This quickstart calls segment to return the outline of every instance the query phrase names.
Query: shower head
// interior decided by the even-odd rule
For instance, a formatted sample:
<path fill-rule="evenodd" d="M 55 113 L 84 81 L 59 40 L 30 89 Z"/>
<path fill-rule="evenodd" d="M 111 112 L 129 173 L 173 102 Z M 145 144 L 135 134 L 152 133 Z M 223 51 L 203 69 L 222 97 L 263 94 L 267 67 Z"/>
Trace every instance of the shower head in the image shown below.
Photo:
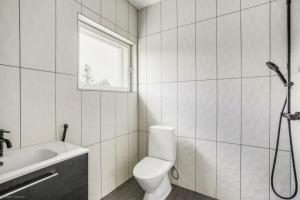
<path fill-rule="evenodd" d="M 266 64 L 268 68 L 276 72 L 277 71 L 279 71 L 279 67 L 275 64 L 271 62 L 267 62 Z"/>
<path fill-rule="evenodd" d="M 276 72 L 276 73 L 284 84 L 285 85 L 287 84 L 287 80 L 286 79 L 283 75 L 279 69 L 279 67 L 275 64 L 271 62 L 267 62 L 266 64 L 268 68 Z"/>

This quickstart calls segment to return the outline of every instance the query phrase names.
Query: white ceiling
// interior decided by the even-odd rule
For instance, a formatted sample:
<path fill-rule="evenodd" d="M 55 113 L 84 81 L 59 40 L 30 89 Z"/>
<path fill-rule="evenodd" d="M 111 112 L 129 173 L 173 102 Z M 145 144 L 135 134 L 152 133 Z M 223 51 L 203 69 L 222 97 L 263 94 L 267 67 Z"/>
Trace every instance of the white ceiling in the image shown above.
<path fill-rule="evenodd" d="M 156 3 L 160 1 L 161 0 L 130 0 L 128 1 L 138 9 L 140 9 Z"/>

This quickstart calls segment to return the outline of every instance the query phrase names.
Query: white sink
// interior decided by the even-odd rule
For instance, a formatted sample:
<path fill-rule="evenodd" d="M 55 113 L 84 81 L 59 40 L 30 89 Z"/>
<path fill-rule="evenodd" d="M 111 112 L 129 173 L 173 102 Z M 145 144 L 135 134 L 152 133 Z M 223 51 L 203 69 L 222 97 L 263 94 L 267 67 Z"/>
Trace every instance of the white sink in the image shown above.
<path fill-rule="evenodd" d="M 0 162 L 4 162 L 2 166 L 0 166 L 0 184 L 21 176 L 63 161 L 86 153 L 88 152 L 88 150 L 74 145 L 63 142 L 57 141 L 25 148 L 9 151 L 4 152 L 4 156 L 0 158 Z"/>
<path fill-rule="evenodd" d="M 58 155 L 57 153 L 52 151 L 48 149 L 39 149 L 35 151 L 27 151 L 23 152 L 21 151 L 14 154 L 9 155 L 11 156 L 6 156 L 1 159 L 0 160 L 3 164 L 0 168 L 0 174 L 4 174 L 9 172 L 12 171 L 26 167 L 30 165 L 38 163 L 49 159 L 54 157 Z"/>

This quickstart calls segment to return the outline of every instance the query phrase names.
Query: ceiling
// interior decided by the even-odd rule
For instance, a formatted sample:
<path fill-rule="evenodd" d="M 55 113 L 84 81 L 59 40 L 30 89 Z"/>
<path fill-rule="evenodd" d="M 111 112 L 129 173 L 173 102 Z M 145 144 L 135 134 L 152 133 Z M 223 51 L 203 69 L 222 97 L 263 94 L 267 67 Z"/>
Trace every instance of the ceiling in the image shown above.
<path fill-rule="evenodd" d="M 138 9 L 140 9 L 156 3 L 160 1 L 161 0 L 127 0 Z"/>

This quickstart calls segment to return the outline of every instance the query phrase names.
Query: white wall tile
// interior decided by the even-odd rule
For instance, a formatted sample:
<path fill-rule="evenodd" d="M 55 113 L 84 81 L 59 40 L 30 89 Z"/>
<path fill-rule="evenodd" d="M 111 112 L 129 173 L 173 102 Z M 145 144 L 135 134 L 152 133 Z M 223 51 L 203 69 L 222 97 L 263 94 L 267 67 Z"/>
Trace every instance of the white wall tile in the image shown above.
<path fill-rule="evenodd" d="M 196 20 L 199 21 L 211 18 L 216 17 L 216 12 L 217 0 L 196 0 Z"/>
<path fill-rule="evenodd" d="M 267 149 L 242 146 L 241 175 L 241 198 L 244 200 L 254 200 L 252 199 L 260 200 L 264 200 L 269 199 L 269 150 Z"/>
<path fill-rule="evenodd" d="M 81 10 L 80 4 L 72 0 L 65 0 L 63 1 L 57 1 L 56 8 L 56 13 L 57 17 L 56 22 L 57 22 L 56 29 L 56 71 L 58 72 L 70 74 L 77 75 L 77 52 L 78 42 L 77 31 L 78 33 L 77 26 L 77 13 Z"/>
<path fill-rule="evenodd" d="M 1 129 L 9 130 L 12 133 L 5 134 L 5 138 L 10 139 L 12 144 L 13 148 L 20 148 L 20 90 L 19 73 L 19 69 L 14 67 L 8 67 L 0 65 L 0 89 L 1 93 L 0 110 L 1 115 L 6 116 L 0 118 L 0 125 Z"/>
<path fill-rule="evenodd" d="M 240 10 L 240 0 L 217 0 L 217 15 L 219 15 L 217 16 L 226 14 Z"/>
<path fill-rule="evenodd" d="M 116 1 L 118 0 L 101 0 L 101 16 L 102 16 L 111 22 L 114 23 L 116 22 Z"/>
<path fill-rule="evenodd" d="M 138 21 L 137 17 L 138 13 L 137 15 L 138 12 L 136 8 L 130 4 L 129 5 L 129 23 L 128 21 L 129 25 L 129 33 L 134 34 L 132 35 L 137 36 L 137 19 Z"/>
<path fill-rule="evenodd" d="M 144 85 L 139 85 L 138 92 L 138 122 L 139 130 L 143 130 L 145 131 L 147 130 L 146 126 L 147 112 L 147 88 L 146 84 L 142 84 Z"/>
<path fill-rule="evenodd" d="M 197 80 L 210 79 L 215 79 L 216 77 L 216 68 L 217 70 L 216 63 L 217 54 L 216 45 L 216 19 L 211 19 L 213 20 L 209 20 L 202 22 L 196 24 L 196 62 L 197 66 L 196 70 L 197 74 Z"/>
<path fill-rule="evenodd" d="M 161 34 L 159 33 L 147 37 L 147 82 L 149 83 L 153 83 L 160 82 L 161 80 Z"/>
<path fill-rule="evenodd" d="M 147 130 L 148 130 L 150 126 L 157 125 L 161 125 L 161 84 L 159 83 L 157 84 L 151 84 L 147 85 Z"/>
<path fill-rule="evenodd" d="M 157 3 L 148 7 L 147 8 L 147 33 L 148 35 L 154 33 L 160 32 L 161 30 L 161 2 Z"/>
<path fill-rule="evenodd" d="M 101 141 L 102 141 L 114 138 L 116 135 L 116 96 L 114 93 L 108 92 L 102 92 L 101 95 Z"/>
<path fill-rule="evenodd" d="M 196 147 L 196 191 L 199 193 L 215 198 L 216 188 L 216 142 L 197 140 Z"/>
<path fill-rule="evenodd" d="M 21 133 L 22 147 L 36 144 L 43 143 L 55 140 L 55 77 L 53 73 L 43 72 L 31 70 L 23 69 L 22 68 L 21 75 Z"/>
<path fill-rule="evenodd" d="M 282 73 L 286 74 L 287 72 L 286 64 L 287 62 L 287 36 L 286 32 L 287 22 L 286 18 L 287 14 L 286 7 L 286 1 L 282 0 L 278 0 L 280 1 L 273 1 L 271 4 L 271 60 L 279 66 Z M 271 73 L 275 74 L 274 72 Z"/>
<path fill-rule="evenodd" d="M 116 10 L 117 16 L 116 21 L 116 25 L 120 27 L 126 31 L 128 31 L 129 27 L 129 4 L 127 0 L 116 0 Z"/>
<path fill-rule="evenodd" d="M 281 81 L 277 76 L 273 76 L 272 78 L 271 76 L 271 92 L 270 105 L 271 103 L 270 110 L 270 147 L 275 149 L 278 131 L 279 119 L 286 96 L 286 87 L 284 87 L 282 82 Z M 281 131 L 279 147 L 282 150 L 290 150 L 288 133 L 288 129 L 287 120 L 283 118 L 281 127 Z"/>
<path fill-rule="evenodd" d="M 217 112 L 217 83 L 214 79 L 209 81 L 201 81 L 197 82 L 197 103 L 196 101 L 197 108 L 197 112 L 196 133 L 196 137 L 201 139 L 216 140 L 216 134 Z"/>
<path fill-rule="evenodd" d="M 193 82 L 182 82 L 178 83 L 178 135 L 182 136 L 195 138 L 195 131 L 196 105 L 196 82 L 192 81 Z"/>
<path fill-rule="evenodd" d="M 217 23 L 218 21 L 218 41 L 217 39 L 218 47 L 218 78 L 228 78 L 241 77 L 241 39 L 240 32 L 241 34 L 240 23 L 240 13 L 239 12 L 224 16 L 218 18 Z"/>
<path fill-rule="evenodd" d="M 195 139 L 191 139 L 179 137 L 178 140 L 178 171 L 180 175 L 180 177 L 178 181 L 179 186 L 195 191 L 196 185 L 195 181 L 196 173 L 195 175 L 195 170 L 196 162 L 195 164 L 196 159 L 195 155 L 196 151 L 195 143 Z"/>
<path fill-rule="evenodd" d="M 116 28 L 115 24 L 106 19 L 107 18 L 101 17 L 100 22 L 101 20 L 101 25 L 102 25 L 110 30 L 115 31 L 116 29 Z"/>
<path fill-rule="evenodd" d="M 128 97 L 127 93 L 116 93 L 116 136 L 118 136 L 123 135 L 128 133 Z"/>
<path fill-rule="evenodd" d="M 138 82 L 141 83 L 146 83 L 147 81 L 147 38 L 145 37 L 143 37 L 138 39 Z"/>
<path fill-rule="evenodd" d="M 263 147 L 269 147 L 269 106 L 270 102 L 269 99 L 269 95 L 270 91 L 269 84 L 270 78 L 249 78 L 247 79 L 243 79 L 242 88 L 243 92 L 242 99 L 242 125 L 243 129 L 242 132 L 243 144 L 245 144 Z"/>
<path fill-rule="evenodd" d="M 102 165 L 101 170 L 101 174 L 102 190 L 101 188 L 102 193 L 102 197 L 104 197 L 115 189 L 117 184 L 116 181 L 117 176 L 116 163 L 116 143 L 115 139 L 112 139 L 101 143 L 101 163 Z"/>
<path fill-rule="evenodd" d="M 116 26 L 115 32 L 122 36 L 126 38 L 128 38 L 128 32 L 118 26 Z"/>
<path fill-rule="evenodd" d="M 81 145 L 81 92 L 77 90 L 77 77 L 68 75 L 57 74 L 56 77 L 56 131 L 57 139 L 60 140 L 62 136 L 63 130 L 63 125 L 68 123 L 69 127 L 66 137 L 66 141 L 77 145 Z"/>
<path fill-rule="evenodd" d="M 165 82 L 173 81 L 177 81 L 177 29 L 171 29 L 173 30 L 166 31 L 162 33 L 162 81 Z"/>
<path fill-rule="evenodd" d="M 218 143 L 217 146 L 217 197 L 218 199 L 227 200 L 240 200 L 240 178 L 241 180 L 240 173 L 240 145 L 229 144 L 223 143 Z"/>
<path fill-rule="evenodd" d="M 147 8 L 142 8 L 144 9 L 140 9 L 138 12 L 138 36 L 145 36 L 147 33 Z"/>
<path fill-rule="evenodd" d="M 19 0 L 2 0 L 0 3 L 0 11 L 1 15 L 0 22 L 1 29 L 0 38 L 0 64 L 10 65 L 15 66 L 19 66 Z"/>
<path fill-rule="evenodd" d="M 124 183 L 128 178 L 129 152 L 129 148 L 128 144 L 129 140 L 128 139 L 128 135 L 124 135 L 117 138 L 116 139 L 116 152 L 117 170 L 117 187 Z"/>
<path fill-rule="evenodd" d="M 177 27 L 177 2 L 173 0 L 163 0 L 161 3 L 161 7 L 162 11 L 161 12 L 162 30 L 165 30 Z"/>
<path fill-rule="evenodd" d="M 251 7 L 257 6 L 261 4 L 263 4 L 271 1 L 269 0 L 241 0 L 241 8 L 243 9 Z"/>
<path fill-rule="evenodd" d="M 162 83 L 162 125 L 166 126 L 170 126 L 175 128 L 177 133 L 177 88 L 177 83 Z"/>
<path fill-rule="evenodd" d="M 178 19 L 178 26 L 186 25 L 187 24 L 194 23 L 196 19 L 196 17 L 195 0 L 177 0 Z"/>
<path fill-rule="evenodd" d="M 100 147 L 100 143 L 87 147 L 89 151 L 88 165 L 89 171 L 88 175 L 89 183 L 89 192 L 88 190 L 90 200 L 97 200 L 101 199 L 101 173 L 100 168 L 101 170 Z"/>
<path fill-rule="evenodd" d="M 240 143 L 241 133 L 241 79 L 225 79 L 223 80 L 219 80 L 218 85 L 218 131 L 217 129 L 218 137 L 218 141 L 221 141 L 235 143 Z"/>
<path fill-rule="evenodd" d="M 138 157 L 140 161 L 141 160 L 145 157 L 147 156 L 147 134 L 146 132 L 140 131 L 138 135 L 138 143 L 139 153 Z"/>
<path fill-rule="evenodd" d="M 137 93 L 128 93 L 128 125 L 129 133 L 136 132 L 138 129 L 138 116 L 137 97 Z"/>
<path fill-rule="evenodd" d="M 196 76 L 195 75 L 195 42 L 195 24 L 185 26 L 178 29 L 178 80 L 180 81 L 195 80 Z"/>
<path fill-rule="evenodd" d="M 294 44 L 291 48 L 291 59 L 293 64 L 292 65 L 292 71 L 295 72 L 300 72 L 300 59 L 299 55 L 300 49 L 300 41 L 299 37 L 292 37 L 291 39 L 291 43 Z M 292 1 L 293 4 L 291 8 L 292 9 L 291 26 L 291 30 L 294 36 L 295 35 L 299 35 L 300 33 L 299 12 L 297 12 L 300 8 L 300 2 L 298 1 Z"/>
<path fill-rule="evenodd" d="M 129 134 L 129 161 L 128 174 L 129 178 L 133 176 L 133 170 L 135 166 L 138 162 L 138 141 L 138 133 L 136 132 L 134 132 Z"/>
<path fill-rule="evenodd" d="M 291 99 L 292 97 L 294 104 L 293 102 L 291 106 L 291 109 L 295 111 L 296 110 L 300 110 L 300 103 L 295 103 L 296 102 L 300 102 L 300 95 L 298 91 L 299 91 L 300 87 L 300 73 L 298 73 L 293 75 L 292 76 L 292 80 L 294 81 L 294 85 L 295 84 L 291 93 Z M 296 159 L 298 160 L 295 162 L 299 162 L 300 160 L 300 148 L 299 143 L 300 139 L 300 135 L 294 134 L 293 135 L 294 148 Z M 291 124 L 291 128 L 293 133 L 296 132 L 299 132 L 300 130 L 300 125 L 299 120 L 298 122 L 292 123 Z M 298 175 L 299 177 L 299 174 Z"/>
<path fill-rule="evenodd" d="M 82 93 L 82 142 L 83 146 L 86 146 L 100 142 L 100 92 L 84 91 Z"/>
<path fill-rule="evenodd" d="M 55 71 L 55 1 L 49 0 L 41 1 L 29 0 L 27 1 L 20 1 L 21 13 L 20 19 L 21 21 L 20 28 L 21 26 L 21 65 L 25 67 L 44 70 L 51 71 Z"/>
<path fill-rule="evenodd" d="M 100 6 L 101 0 L 81 0 L 83 5 L 87 7 L 91 10 L 99 15 L 100 15 L 100 11 L 101 5 Z"/>
<path fill-rule="evenodd" d="M 82 15 L 83 15 L 88 18 L 94 21 L 95 22 L 99 23 L 99 24 L 101 23 L 101 19 L 100 15 L 99 15 L 93 11 L 83 5 L 82 8 Z"/>
<path fill-rule="evenodd" d="M 291 172 L 291 157 L 290 152 L 283 151 L 279 151 L 278 153 L 275 171 L 274 174 L 274 185 L 277 192 L 282 195 L 286 197 L 290 196 L 291 188 L 291 184 L 290 179 L 293 172 Z M 274 158 L 275 152 L 274 150 L 270 150 L 270 174 L 271 174 Z M 280 198 L 276 196 L 272 190 L 270 188 L 270 200 L 280 200 Z"/>
<path fill-rule="evenodd" d="M 269 5 L 265 5 L 242 11 L 242 36 L 243 40 L 242 49 L 242 68 L 243 76 L 249 77 L 250 76 L 264 76 L 269 74 L 269 70 L 265 67 L 265 63 L 269 60 Z"/>

